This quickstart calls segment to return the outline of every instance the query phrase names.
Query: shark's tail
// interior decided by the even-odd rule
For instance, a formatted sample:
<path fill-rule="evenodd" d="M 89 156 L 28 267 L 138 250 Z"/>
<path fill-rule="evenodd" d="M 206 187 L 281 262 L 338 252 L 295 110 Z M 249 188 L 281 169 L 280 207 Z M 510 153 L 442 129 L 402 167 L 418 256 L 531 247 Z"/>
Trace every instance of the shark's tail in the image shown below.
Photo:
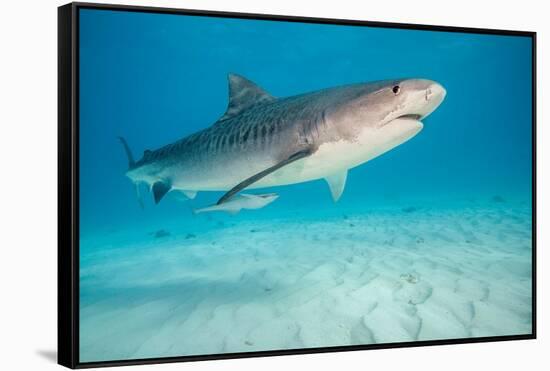
<path fill-rule="evenodd" d="M 119 136 L 118 138 L 123 146 L 128 159 L 129 169 L 133 168 L 135 165 L 135 163 L 134 158 L 130 149 L 126 141 L 123 137 Z"/>

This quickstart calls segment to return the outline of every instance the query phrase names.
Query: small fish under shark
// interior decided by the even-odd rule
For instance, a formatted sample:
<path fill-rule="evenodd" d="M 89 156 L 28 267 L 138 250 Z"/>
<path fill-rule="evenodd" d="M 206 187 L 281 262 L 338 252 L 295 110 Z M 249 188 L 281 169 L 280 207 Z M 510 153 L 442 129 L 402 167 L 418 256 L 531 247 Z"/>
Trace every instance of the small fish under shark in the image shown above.
<path fill-rule="evenodd" d="M 246 194 L 242 193 L 236 195 L 224 203 L 218 205 L 218 204 L 203 208 L 193 210 L 193 214 L 197 214 L 207 212 L 221 211 L 230 213 L 231 214 L 235 214 L 244 209 L 258 209 L 266 206 L 276 200 L 279 196 L 275 193 L 263 194 Z"/>
<path fill-rule="evenodd" d="M 284 98 L 276 98 L 246 78 L 235 74 L 229 74 L 229 101 L 227 110 L 213 125 L 156 150 L 146 150 L 140 160 L 135 160 L 125 139 L 120 138 L 128 158 L 129 165 L 126 175 L 134 182 L 140 203 L 139 184 L 146 184 L 152 192 L 156 204 L 169 192 L 178 191 L 193 199 L 199 191 L 225 191 L 224 195 L 215 204 L 220 206 L 233 200 L 233 207 L 244 200 L 235 196 L 243 190 L 288 185 L 320 179 L 326 179 L 334 202 L 340 198 L 345 187 L 348 170 L 369 161 L 414 137 L 423 127 L 421 120 L 431 114 L 443 101 L 446 91 L 439 83 L 424 79 L 398 79 L 340 86 Z M 252 195 L 240 195 L 246 198 Z"/>

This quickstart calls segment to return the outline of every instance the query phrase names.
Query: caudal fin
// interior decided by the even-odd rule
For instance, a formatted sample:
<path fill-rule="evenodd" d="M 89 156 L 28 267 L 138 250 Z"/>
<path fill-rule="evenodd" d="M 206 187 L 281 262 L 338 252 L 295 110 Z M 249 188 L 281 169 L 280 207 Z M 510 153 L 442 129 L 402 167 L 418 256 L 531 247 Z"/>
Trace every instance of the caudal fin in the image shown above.
<path fill-rule="evenodd" d="M 130 149 L 126 141 L 123 137 L 119 136 L 118 138 L 121 143 L 123 146 L 128 159 L 128 165 L 130 169 L 134 167 L 135 165 L 135 163 L 134 158 Z"/>

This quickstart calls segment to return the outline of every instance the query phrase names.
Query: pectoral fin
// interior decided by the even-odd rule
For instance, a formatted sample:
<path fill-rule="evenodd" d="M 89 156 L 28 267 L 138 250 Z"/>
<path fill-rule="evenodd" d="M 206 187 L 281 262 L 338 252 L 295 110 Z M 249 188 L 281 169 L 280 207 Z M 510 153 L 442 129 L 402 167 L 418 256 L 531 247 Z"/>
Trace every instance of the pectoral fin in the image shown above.
<path fill-rule="evenodd" d="M 339 200 L 344 190 L 346 182 L 347 176 L 347 170 L 333 174 L 325 178 L 325 179 L 329 186 L 331 193 L 332 197 L 335 202 Z"/>
<path fill-rule="evenodd" d="M 161 181 L 158 181 L 153 184 L 151 188 L 154 198 L 155 203 L 158 204 L 163 197 L 171 190 L 171 185 Z"/>
<path fill-rule="evenodd" d="M 221 205 L 223 203 L 227 201 L 236 194 L 245 188 L 279 169 L 285 166 L 303 158 L 307 157 L 314 152 L 310 149 L 307 149 L 300 151 L 293 154 L 286 159 L 280 162 L 275 165 L 264 170 L 246 179 L 234 187 L 218 200 L 217 205 Z"/>

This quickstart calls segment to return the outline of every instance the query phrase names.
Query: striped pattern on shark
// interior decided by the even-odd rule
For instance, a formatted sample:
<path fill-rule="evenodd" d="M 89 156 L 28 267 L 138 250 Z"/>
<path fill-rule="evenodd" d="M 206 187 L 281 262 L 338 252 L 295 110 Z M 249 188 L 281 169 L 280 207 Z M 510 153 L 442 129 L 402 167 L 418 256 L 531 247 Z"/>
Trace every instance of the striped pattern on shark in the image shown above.
<path fill-rule="evenodd" d="M 348 170 L 372 159 L 413 137 L 423 128 L 421 120 L 435 110 L 444 99 L 446 92 L 442 86 L 434 81 L 422 79 L 400 79 L 341 86 L 285 98 L 276 98 L 243 76 L 229 74 L 229 101 L 226 113 L 211 126 L 154 151 L 146 150 L 141 158 L 136 162 L 125 140 L 120 138 L 129 159 L 127 175 L 135 184 L 145 183 L 151 187 L 156 204 L 171 190 L 181 191 L 192 198 L 200 191 L 227 191 L 217 204 L 222 204 L 242 190 L 292 184 L 323 178 L 327 180 L 334 200 L 338 200 L 344 189 Z"/>

